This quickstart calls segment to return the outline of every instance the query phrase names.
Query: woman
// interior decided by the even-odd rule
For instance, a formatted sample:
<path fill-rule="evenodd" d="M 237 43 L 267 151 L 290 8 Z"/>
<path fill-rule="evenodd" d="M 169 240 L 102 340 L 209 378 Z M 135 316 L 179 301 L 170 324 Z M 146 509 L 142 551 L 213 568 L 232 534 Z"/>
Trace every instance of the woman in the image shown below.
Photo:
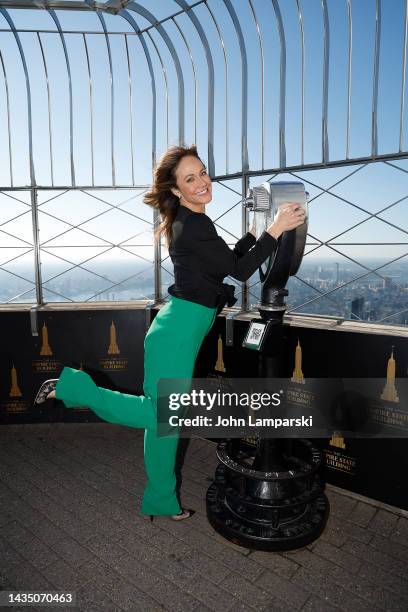
<path fill-rule="evenodd" d="M 152 189 L 144 197 L 145 203 L 159 210 L 162 221 L 155 238 L 164 232 L 174 266 L 175 282 L 169 289 L 170 299 L 156 316 L 145 338 L 144 375 L 144 396 L 134 396 L 98 387 L 85 372 L 64 367 L 59 379 L 44 382 L 37 395 L 36 404 L 51 398 L 62 400 L 67 407 L 88 406 L 104 421 L 145 429 L 144 455 L 147 480 L 142 502 L 142 514 L 153 519 L 154 515 L 168 516 L 174 520 L 183 520 L 192 516 L 192 511 L 180 508 L 176 492 L 176 480 L 174 470 L 178 437 L 158 437 L 157 432 L 157 381 L 161 378 L 192 378 L 196 358 L 204 338 L 211 328 L 217 314 L 226 304 L 231 305 L 236 302 L 233 293 L 235 287 L 222 283 L 227 274 L 241 281 L 247 280 L 277 247 L 277 240 L 282 232 L 296 228 L 304 222 L 305 213 L 299 205 L 290 203 L 280 208 L 275 220 L 256 241 L 254 227 L 238 242 L 233 250 L 217 235 L 213 222 L 205 213 L 205 208 L 212 198 L 212 183 L 195 147 L 174 146 L 164 154 L 155 168 Z"/>

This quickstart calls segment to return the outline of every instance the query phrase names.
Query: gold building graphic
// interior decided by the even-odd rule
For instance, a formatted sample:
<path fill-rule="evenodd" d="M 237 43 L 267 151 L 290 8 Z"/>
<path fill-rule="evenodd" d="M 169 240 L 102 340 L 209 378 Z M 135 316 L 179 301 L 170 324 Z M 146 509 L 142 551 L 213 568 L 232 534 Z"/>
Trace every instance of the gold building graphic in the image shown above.
<path fill-rule="evenodd" d="M 42 329 L 42 343 L 40 353 L 40 355 L 45 356 L 52 356 L 53 354 L 51 348 L 49 344 L 48 334 L 48 330 L 46 325 L 44 321 L 44 323 Z"/>
<path fill-rule="evenodd" d="M 333 432 L 333 434 L 330 440 L 329 445 L 344 449 L 346 448 L 345 442 L 343 437 L 338 433 L 340 432 Z"/>
<path fill-rule="evenodd" d="M 298 337 L 298 342 L 295 351 L 295 366 L 291 380 L 293 382 L 301 384 L 305 384 L 304 376 L 302 370 L 302 351 L 300 343 Z"/>
<path fill-rule="evenodd" d="M 9 396 L 10 398 L 21 397 L 22 397 L 22 393 L 18 385 L 17 374 L 16 367 L 15 369 L 14 363 L 11 369 L 11 386 Z"/>
<path fill-rule="evenodd" d="M 108 357 L 104 357 L 99 359 L 100 368 L 106 371 L 119 371 L 126 370 L 128 365 L 128 358 L 121 356 L 121 352 L 117 340 L 117 333 L 116 328 L 113 319 L 110 326 L 110 336 L 109 345 L 107 351 Z"/>
<path fill-rule="evenodd" d="M 114 324 L 113 319 L 110 328 L 110 342 L 108 350 L 108 354 L 111 355 L 116 355 L 120 354 L 120 351 L 117 343 L 117 339 L 116 328 Z"/>
<path fill-rule="evenodd" d="M 220 333 L 218 340 L 217 347 L 218 345 L 217 362 L 216 360 L 215 370 L 218 372 L 226 372 L 225 363 L 224 365 L 223 356 L 223 344 L 221 335 Z"/>
<path fill-rule="evenodd" d="M 388 361 L 387 368 L 387 376 L 386 383 L 380 397 L 383 400 L 399 403 L 399 399 L 395 385 L 395 381 L 396 363 L 394 357 L 393 351 L 394 347 L 392 347 L 391 355 Z"/>

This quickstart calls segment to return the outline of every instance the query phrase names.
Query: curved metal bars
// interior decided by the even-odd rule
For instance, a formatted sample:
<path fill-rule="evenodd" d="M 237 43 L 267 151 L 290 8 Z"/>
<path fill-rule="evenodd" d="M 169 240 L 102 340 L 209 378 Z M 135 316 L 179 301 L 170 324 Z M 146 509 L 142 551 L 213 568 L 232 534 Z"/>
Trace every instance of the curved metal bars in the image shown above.
<path fill-rule="evenodd" d="M 329 158 L 328 129 L 327 125 L 328 119 L 328 93 L 329 71 L 330 38 L 329 20 L 327 6 L 327 0 L 321 0 L 321 3 L 323 15 L 323 30 L 324 46 L 323 69 L 323 89 L 322 112 L 322 159 L 323 163 L 327 162 Z"/>
<path fill-rule="evenodd" d="M 172 42 L 166 31 L 163 27 L 148 10 L 137 3 L 132 1 L 126 5 L 126 9 L 137 13 L 144 17 L 148 21 L 155 26 L 158 32 L 163 39 L 170 53 L 175 66 L 178 82 L 178 114 L 179 142 L 183 144 L 185 135 L 184 124 L 184 113 L 185 103 L 184 82 L 183 75 L 180 63 L 176 51 Z"/>
<path fill-rule="evenodd" d="M 74 166 L 73 145 L 73 107 L 72 84 L 72 80 L 70 64 L 69 58 L 66 46 L 65 38 L 58 18 L 53 9 L 47 9 L 47 11 L 50 15 L 55 23 L 60 36 L 61 41 L 63 48 L 65 58 L 68 77 L 69 93 L 69 101 L 70 123 L 70 152 L 71 174 L 71 180 L 72 186 L 75 186 L 75 170 Z"/>
<path fill-rule="evenodd" d="M 260 50 L 261 66 L 261 166 L 264 170 L 264 144 L 265 130 L 264 125 L 265 121 L 264 112 L 264 56 L 263 43 L 258 21 L 256 13 L 253 4 L 252 0 L 248 0 L 254 20 L 257 33 L 258 41 Z"/>
<path fill-rule="evenodd" d="M 346 140 L 346 159 L 350 158 L 349 157 L 350 135 L 351 125 L 351 106 L 352 84 L 352 38 L 353 34 L 352 9 L 352 0 L 347 0 L 348 28 L 348 62 L 347 85 L 347 117 Z"/>
<path fill-rule="evenodd" d="M 215 177 L 214 126 L 215 76 L 214 55 L 209 44 L 209 38 L 195 11 L 197 5 L 203 5 L 214 25 L 223 51 L 225 79 L 225 150 L 226 173 L 215 178 L 238 176 L 239 172 L 229 173 L 229 67 L 226 44 L 216 11 L 211 9 L 207 0 L 200 0 L 190 5 L 184 0 L 175 0 L 181 10 L 158 20 L 139 3 L 114 1 L 103 4 L 87 0 L 80 2 L 55 1 L 30 3 L 17 0 L 0 0 L 2 12 L 5 6 L 38 8 L 47 10 L 56 25 L 56 29 L 18 29 L 17 37 L 21 31 L 34 32 L 37 37 L 44 67 L 48 101 L 48 127 L 49 149 L 51 171 L 50 186 L 54 188 L 57 150 L 53 138 L 52 80 L 42 32 L 51 32 L 60 37 L 66 64 L 69 90 L 71 187 L 75 186 L 74 134 L 73 97 L 73 75 L 74 65 L 67 51 L 66 36 L 70 30 L 62 30 L 54 9 L 81 9 L 94 11 L 103 26 L 94 33 L 105 37 L 109 63 L 111 111 L 110 139 L 111 155 L 112 186 L 117 186 L 115 178 L 117 162 L 115 152 L 117 122 L 113 57 L 111 47 L 113 34 L 120 35 L 124 40 L 123 58 L 127 65 L 129 86 L 130 138 L 132 173 L 131 186 L 135 182 L 134 131 L 134 118 L 131 113 L 133 84 L 129 41 L 132 34 L 117 31 L 110 33 L 103 17 L 103 11 L 126 18 L 126 14 L 140 14 L 150 22 L 145 29 L 132 28 L 143 45 L 143 31 L 147 34 L 154 28 L 167 47 L 176 70 L 180 103 L 178 113 L 178 139 L 183 141 L 185 120 L 183 108 L 185 102 L 183 72 L 176 50 L 161 24 L 172 20 L 186 47 L 193 67 L 194 79 L 194 138 L 200 137 L 198 112 L 199 104 L 199 75 L 195 54 L 198 50 L 197 42 L 193 45 L 176 16 L 181 15 L 188 17 L 200 39 L 206 57 L 208 73 L 208 163 L 210 175 Z M 330 23 L 327 0 L 320 0 L 323 24 L 322 118 L 321 162 L 307 164 L 317 168 L 319 163 L 341 164 L 350 160 L 352 112 L 352 49 L 353 45 L 352 0 L 346 0 L 345 4 L 348 16 L 347 124 L 344 159 L 329 161 L 329 122 Z M 400 102 L 399 135 L 399 149 L 393 154 L 379 155 L 377 132 L 379 95 L 382 84 L 379 79 L 381 34 L 381 0 L 376 0 L 376 21 L 372 102 L 371 136 L 366 157 L 351 158 L 352 163 L 367 159 L 390 159 L 404 154 L 404 125 L 406 110 L 406 59 L 408 39 L 408 0 L 405 1 L 405 18 L 401 15 L 404 30 Z M 232 0 L 219 0 L 215 7 L 229 13 L 240 49 L 242 78 L 241 98 L 242 162 L 241 172 L 249 172 L 247 133 L 248 83 L 246 44 L 247 34 L 240 25 L 238 14 Z M 260 168 L 249 171 L 273 172 L 274 168 L 265 169 L 265 147 L 270 137 L 266 130 L 265 85 L 266 57 L 264 51 L 264 39 L 254 0 L 247 0 L 256 29 L 250 34 L 257 37 L 260 54 L 260 74 L 257 80 L 262 111 L 254 126 L 259 131 Z M 284 22 L 279 0 L 271 0 L 280 43 L 279 151 L 279 168 L 286 169 L 286 47 Z M 15 187 L 15 164 L 13 160 L 14 128 L 11 104 L 10 76 L 4 54 L 1 62 L 6 84 L 5 103 L 8 107 L 4 130 L 8 130 L 8 147 L 11 187 L 18 189 L 25 186 Z M 301 39 L 301 164 L 304 164 L 305 98 L 305 32 L 301 0 L 295 0 Z M 86 32 L 73 32 L 83 36 L 88 71 L 91 112 L 91 144 L 92 186 L 95 186 L 96 162 L 94 152 L 95 117 L 92 108 L 92 75 L 90 71 L 90 53 Z M 167 64 L 167 58 L 162 54 L 161 69 Z M 30 162 L 33 170 L 36 160 L 32 153 Z M 216 85 L 223 89 L 224 82 Z M 166 95 L 172 95 L 169 88 Z M 153 68 L 149 66 L 153 78 Z"/>
<path fill-rule="evenodd" d="M 250 176 L 270 175 L 274 169 L 265 169 L 264 155 L 270 136 L 267 129 L 265 103 L 266 91 L 265 90 L 266 55 L 264 53 L 267 41 L 264 37 L 265 33 L 259 20 L 261 15 L 261 6 L 253 0 L 248 0 L 248 6 L 244 3 L 243 8 L 252 12 L 252 16 L 248 15 L 250 21 L 253 17 L 256 28 L 248 33 L 241 21 L 241 10 L 234 3 L 233 0 L 214 0 L 212 3 L 206 0 L 200 0 L 190 5 L 186 0 L 174 0 L 181 9 L 158 20 L 146 9 L 139 5 L 149 6 L 147 0 L 139 0 L 141 3 L 112 0 L 104 4 L 87 0 L 87 3 L 56 0 L 54 2 L 37 1 L 34 3 L 12 0 L 8 1 L 0 0 L 0 6 L 4 15 L 5 6 L 13 6 L 13 8 L 25 6 L 47 10 L 52 18 L 52 10 L 69 8 L 91 10 L 95 12 L 103 28 L 97 27 L 89 34 L 104 36 L 108 52 L 109 70 L 104 75 L 106 86 L 108 88 L 108 76 L 110 74 L 110 100 L 111 100 L 110 146 L 111 145 L 112 181 L 108 175 L 106 184 L 101 187 L 95 186 L 96 159 L 94 159 L 94 131 L 97 129 L 96 116 L 93 111 L 94 90 L 93 89 L 90 58 L 91 48 L 88 49 L 88 32 L 71 30 L 52 25 L 47 29 L 18 28 L 17 38 L 16 38 L 16 27 L 13 32 L 9 19 L 7 25 L 0 30 L 9 36 L 12 31 L 17 42 L 24 69 L 24 48 L 18 44 L 18 37 L 23 41 L 21 32 L 33 32 L 37 38 L 43 62 L 48 96 L 48 118 L 49 135 L 43 134 L 43 139 L 49 138 L 49 152 L 51 161 L 51 187 L 44 186 L 43 189 L 64 189 L 64 186 L 55 185 L 54 175 L 57 167 L 57 143 L 54 143 L 52 129 L 55 131 L 55 122 L 51 112 L 56 112 L 52 106 L 52 74 L 50 70 L 50 59 L 47 57 L 47 51 L 52 52 L 53 47 L 47 48 L 42 33 L 51 33 L 54 35 L 54 42 L 58 47 L 62 43 L 67 65 L 71 101 L 70 118 L 71 119 L 71 186 L 66 188 L 69 190 L 78 189 L 75 185 L 74 167 L 78 171 L 78 167 L 75 164 L 72 142 L 75 144 L 76 131 L 72 129 L 77 126 L 76 116 L 73 116 L 72 97 L 75 96 L 75 80 L 71 82 L 71 73 L 74 78 L 74 69 L 76 68 L 71 53 L 68 58 L 68 33 L 77 34 L 83 38 L 89 78 L 89 104 L 91 109 L 91 163 L 92 163 L 92 187 L 96 189 L 111 189 L 111 182 L 115 189 L 129 188 L 129 185 L 115 184 L 115 143 L 118 143 L 119 134 L 114 133 L 118 128 L 118 115 L 114 113 L 118 110 L 116 94 L 118 85 L 115 78 L 115 69 L 116 66 L 113 46 L 114 35 L 123 39 L 122 61 L 126 61 L 128 84 L 125 83 L 123 89 L 126 98 L 123 111 L 130 114 L 130 147 L 132 153 L 132 187 L 135 186 L 136 161 L 136 152 L 133 147 L 138 145 L 134 128 L 137 119 L 132 114 L 133 96 L 137 90 L 134 88 L 133 79 L 136 81 L 138 75 L 132 72 L 132 47 L 130 42 L 136 36 L 142 46 L 150 73 L 152 87 L 153 109 L 152 109 L 152 163 L 155 164 L 157 142 L 156 139 L 157 99 L 155 86 L 155 70 L 162 70 L 165 86 L 161 88 L 160 95 L 166 96 L 168 110 L 169 95 L 173 96 L 173 83 L 170 82 L 169 62 L 172 66 L 174 62 L 177 83 L 174 83 L 175 90 L 178 85 L 179 104 L 178 131 L 180 141 L 184 141 L 186 95 L 190 92 L 184 91 L 183 69 L 189 70 L 188 62 L 190 61 L 194 75 L 194 92 L 191 86 L 191 103 L 193 104 L 192 96 L 194 95 L 194 137 L 205 135 L 206 126 L 199 123 L 198 110 L 202 111 L 199 86 L 201 74 L 198 69 L 198 58 L 195 53 L 201 53 L 201 44 L 208 65 L 203 70 L 208 69 L 208 100 L 203 99 L 203 103 L 208 105 L 208 142 L 209 146 L 208 164 L 211 177 L 215 180 L 239 178 L 241 182 L 241 197 L 244 195 Z M 329 76 L 330 76 L 330 20 L 329 21 L 328 0 L 320 0 L 318 11 L 322 11 L 322 46 L 320 47 L 323 63 L 320 71 L 320 61 L 316 65 L 319 66 L 317 74 L 314 66 L 311 67 L 315 77 L 322 85 L 321 128 L 321 154 L 317 154 L 317 163 L 311 162 L 304 165 L 304 132 L 306 127 L 307 116 L 305 116 L 305 79 L 310 77 L 305 71 L 305 43 L 307 44 L 306 35 L 313 35 L 313 28 L 310 33 L 304 28 L 304 14 L 301 0 L 292 1 L 292 6 L 297 8 L 298 24 L 295 23 L 296 35 L 299 28 L 301 46 L 297 53 L 301 52 L 301 64 L 298 64 L 294 76 L 301 79 L 301 109 L 296 106 L 293 112 L 291 107 L 286 108 L 286 37 L 292 30 L 286 29 L 286 12 L 283 11 L 283 5 L 278 0 L 272 0 L 269 6 L 274 13 L 272 19 L 276 20 L 280 46 L 279 164 L 275 171 L 279 174 L 285 170 L 293 173 L 295 166 L 286 167 L 286 147 L 293 142 L 286 142 L 286 118 L 290 119 L 292 112 L 298 113 L 301 110 L 301 165 L 296 166 L 299 170 L 339 167 L 368 161 L 407 158 L 408 151 L 404 152 L 404 123 L 406 118 L 407 43 L 408 44 L 408 0 L 405 0 L 405 20 L 402 12 L 399 20 L 404 28 L 402 45 L 402 74 L 401 77 L 399 130 L 399 152 L 378 155 L 378 141 L 377 142 L 378 102 L 384 84 L 379 74 L 380 68 L 381 45 L 381 10 L 387 10 L 387 3 L 381 4 L 381 0 L 376 0 L 376 26 L 373 59 L 369 58 L 370 65 L 374 61 L 372 97 L 367 95 L 365 101 L 371 107 L 371 132 L 367 140 L 366 152 L 367 157 L 351 158 L 352 122 L 353 0 L 346 0 L 343 4 L 348 13 L 348 31 L 344 30 L 344 36 L 348 34 L 348 68 L 345 67 L 345 74 L 347 74 L 347 133 L 346 133 L 346 159 L 329 160 L 329 125 L 328 125 L 329 103 Z M 35 248 L 36 285 L 40 291 L 37 292 L 37 299 L 41 304 L 41 276 L 37 212 L 41 210 L 41 205 L 37 205 L 37 194 L 41 192 L 33 179 L 36 158 L 33 158 L 33 145 L 30 146 L 31 186 L 15 187 L 15 177 L 12 176 L 16 171 L 16 162 L 12 156 L 13 148 L 17 144 L 14 137 L 13 86 L 11 67 L 7 66 L 8 55 L 0 55 L 1 70 L 5 80 L 5 103 L 7 104 L 7 120 L 5 111 L 2 116 L 4 134 L 8 127 L 8 149 L 10 155 L 10 181 L 14 191 L 22 189 L 29 191 L 31 195 L 31 206 L 34 239 L 33 244 Z M 262 159 L 261 169 L 257 169 L 253 161 L 251 170 L 249 170 L 247 135 L 248 136 L 247 113 L 250 98 L 248 97 L 248 71 L 250 67 L 247 65 L 247 51 L 250 47 L 245 45 L 258 45 L 254 52 L 260 52 L 260 75 L 256 74 L 255 93 L 261 100 L 262 111 L 250 127 L 257 131 L 257 140 L 262 149 L 260 159 Z M 241 116 L 237 122 L 237 129 L 242 130 L 242 150 L 241 150 L 242 168 L 236 172 L 229 173 L 229 85 L 235 98 L 242 97 Z M 224 156 L 222 138 L 224 137 L 224 130 L 220 139 L 217 133 L 217 150 L 214 151 L 214 112 L 220 110 L 221 116 L 217 115 L 217 118 L 222 120 L 224 115 L 223 100 L 220 108 L 215 109 L 215 94 L 220 92 L 214 88 L 220 87 L 221 93 L 224 86 L 223 73 L 215 75 L 215 67 L 225 73 L 225 158 L 226 158 L 227 175 L 215 177 L 215 161 L 219 152 Z M 233 89 L 234 82 L 229 83 L 228 41 L 235 36 L 239 45 L 239 57 L 233 58 L 236 67 L 241 59 L 241 65 L 237 68 L 242 71 L 242 86 L 240 91 Z M 124 18 L 131 26 L 133 32 L 129 32 L 129 28 L 122 28 L 127 31 L 118 31 L 120 27 L 111 33 L 103 16 L 104 12 Z M 161 271 L 160 242 L 155 243 L 155 296 L 158 301 L 161 296 L 160 270 Z M 184 63 L 181 65 L 177 53 L 179 49 L 171 45 L 171 33 L 163 28 L 164 22 L 173 22 L 177 31 L 173 28 L 171 32 L 177 36 L 180 35 Z M 345 243 L 332 242 L 339 239 L 339 235 L 320 242 L 320 246 L 327 246 L 339 254 L 348 257 L 336 249 Z M 225 66 L 221 66 L 222 61 L 220 57 L 219 65 L 215 64 L 214 51 L 208 42 L 218 45 L 217 35 L 220 41 Z M 211 37 L 205 28 L 201 12 L 197 13 L 195 7 L 199 4 L 203 5 L 203 11 L 209 11 L 205 15 L 211 23 Z M 26 69 L 24 71 L 28 88 L 28 111 L 35 110 L 32 108 L 29 88 L 35 86 L 31 74 L 29 76 Z M 134 21 L 133 15 L 140 14 L 147 20 L 146 27 L 141 30 Z M 402 228 L 379 217 L 379 212 L 369 218 L 378 216 L 378 220 L 389 225 L 390 228 L 401 231 Z M 228 23 L 228 35 L 230 38 L 225 37 L 221 25 L 224 19 L 232 23 Z M 182 15 L 189 19 L 188 26 L 193 25 L 187 30 L 182 26 L 186 24 L 186 20 L 178 20 L 177 16 Z M 247 286 L 242 287 L 243 303 L 245 307 L 247 302 Z M 137 246 L 127 242 L 117 245 L 125 251 L 127 246 Z M 158 61 L 152 65 L 150 54 L 157 53 Z M 157 211 L 154 211 L 154 221 L 156 228 L 160 219 Z M 242 220 L 242 231 L 246 229 L 246 217 L 243 211 Z M 23 90 L 25 103 L 24 83 L 21 80 L 16 84 Z M 336 196 L 341 203 L 354 205 L 339 196 Z M 29 116 L 29 127 L 33 127 L 34 114 L 32 118 Z M 169 133 L 169 111 L 167 110 L 167 133 Z M 154 48 L 154 51 L 145 37 L 148 35 Z M 321 192 L 329 193 L 329 190 L 318 186 Z M 6 222 L 15 221 L 21 215 L 17 215 Z M 184 55 L 184 44 L 190 59 Z M 360 225 L 368 220 L 364 219 L 354 226 Z M 56 256 L 67 262 L 70 260 L 64 257 Z M 40 67 L 40 77 L 43 78 L 42 67 Z M 380 243 L 363 243 L 367 245 L 381 244 Z M 215 84 L 215 76 L 221 77 Z M 119 168 L 118 160 L 116 159 L 116 170 Z M 394 242 L 388 245 L 406 244 Z M 41 245 L 46 251 L 46 242 Z M 18 254 L 9 261 L 18 259 Z M 85 147 L 88 148 L 88 140 L 85 142 Z M 358 130 L 358 124 L 352 128 Z M 342 231 L 345 233 L 354 227 Z M 349 260 L 361 264 L 349 257 Z M 85 266 L 76 266 L 85 270 Z M 399 166 L 394 167 L 403 172 Z M 235 100 L 239 106 L 239 98 Z M 47 108 L 45 103 L 41 109 Z M 228 233 L 228 228 L 222 228 Z M 14 232 L 17 238 L 18 231 Z M 343 30 L 338 30 L 343 35 Z M 156 35 L 151 31 L 156 30 Z M 62 68 L 65 75 L 65 67 Z M 43 209 L 45 215 L 48 213 Z"/>
<path fill-rule="evenodd" d="M 376 19 L 375 42 L 374 58 L 373 79 L 373 89 L 372 112 L 372 149 L 371 153 L 373 157 L 377 155 L 378 151 L 378 132 L 377 119 L 378 97 L 379 67 L 380 44 L 381 30 L 381 0 L 376 0 Z"/>
<path fill-rule="evenodd" d="M 162 69 L 163 75 L 165 82 L 165 89 L 166 111 L 166 147 L 169 148 L 169 98 L 168 81 L 166 68 L 159 50 L 149 30 L 147 34 L 155 50 L 159 60 Z"/>
<path fill-rule="evenodd" d="M 134 17 L 128 13 L 124 8 L 117 13 L 128 22 L 136 34 L 139 34 L 138 39 L 142 47 L 143 52 L 145 56 L 149 72 L 152 92 L 152 168 L 154 168 L 156 163 L 156 128 L 157 106 L 157 99 L 155 75 L 149 51 L 144 36 L 140 33 L 140 29 Z M 161 244 L 160 240 L 154 238 L 154 265 L 155 301 L 159 302 L 162 298 L 161 281 Z M 158 209 L 154 209 L 153 214 L 153 230 L 159 227 L 161 220 Z M 132 151 L 132 161 L 133 159 L 133 149 Z"/>
<path fill-rule="evenodd" d="M 33 156 L 33 149 L 32 126 L 32 115 L 31 92 L 30 84 L 27 66 L 24 53 L 19 36 L 14 23 L 11 17 L 6 9 L 0 7 L 0 12 L 4 17 L 9 25 L 17 45 L 22 63 L 25 77 L 27 100 L 28 135 L 29 153 L 29 160 L 30 178 L 31 186 L 36 186 Z"/>
<path fill-rule="evenodd" d="M 185 0 L 175 0 L 178 5 L 184 9 L 185 13 L 194 26 L 199 36 L 205 52 L 208 72 L 208 88 L 207 103 L 208 125 L 208 167 L 210 176 L 214 174 L 215 169 L 214 150 L 214 66 L 210 47 L 207 38 L 199 21 L 193 10 L 189 6 Z"/>
<path fill-rule="evenodd" d="M 241 103 L 241 123 L 242 145 L 241 151 L 242 167 L 243 173 L 249 169 L 247 140 L 248 120 L 247 103 L 248 105 L 248 67 L 246 50 L 243 33 L 238 18 L 230 0 L 223 0 L 232 20 L 238 39 L 240 51 L 241 59 L 242 88 Z"/>
<path fill-rule="evenodd" d="M 131 167 L 132 185 L 136 184 L 135 183 L 134 170 L 134 153 L 133 155 L 134 147 L 134 138 L 133 115 L 132 109 L 133 107 L 132 84 L 131 74 L 128 41 L 128 37 L 129 36 L 125 35 L 125 39 L 126 57 L 128 73 L 128 80 L 129 102 L 130 131 L 130 139 L 131 161 Z"/>
<path fill-rule="evenodd" d="M 408 0 L 406 0 L 405 3 L 404 34 L 403 49 L 402 76 L 401 89 L 400 116 L 400 125 L 399 148 L 400 153 L 403 149 L 403 126 L 405 107 L 405 97 L 406 75 L 407 51 L 408 25 Z"/>
<path fill-rule="evenodd" d="M 195 64 L 192 52 L 185 35 L 182 29 L 177 22 L 175 18 L 172 18 L 172 21 L 177 29 L 183 41 L 189 55 L 193 73 L 194 81 L 194 143 L 198 142 L 197 141 L 197 128 L 198 106 L 198 97 L 197 78 Z"/>
<path fill-rule="evenodd" d="M 156 128 L 157 106 L 157 101 L 156 84 L 154 71 L 149 50 L 144 39 L 143 35 L 139 35 L 137 38 L 140 42 L 143 52 L 145 56 L 149 72 L 152 92 L 152 166 L 154 167 L 156 160 Z M 128 22 L 135 32 L 135 34 L 140 34 L 140 29 L 133 16 L 128 13 L 124 8 L 118 14 Z"/>
<path fill-rule="evenodd" d="M 214 24 L 215 25 L 222 49 L 223 52 L 224 62 L 225 94 L 225 117 L 226 139 L 225 137 L 226 145 L 226 174 L 228 174 L 229 168 L 229 127 L 228 104 L 228 76 L 228 64 L 225 45 L 221 30 L 217 21 L 212 11 L 208 5 L 207 0 L 205 0 L 205 6 L 211 17 Z"/>
<path fill-rule="evenodd" d="M 301 164 L 305 163 L 304 162 L 304 120 L 305 98 L 304 78 L 305 72 L 305 54 L 304 31 L 304 27 L 302 9 L 301 10 L 300 0 L 296 0 L 297 9 L 299 24 L 301 40 Z"/>
<path fill-rule="evenodd" d="M 101 23 L 104 32 L 108 56 L 110 76 L 111 109 L 111 152 L 112 174 L 112 183 L 114 187 L 116 183 L 115 171 L 114 140 L 114 89 L 113 72 L 111 50 L 109 38 L 107 31 L 105 20 L 100 10 L 97 10 L 96 13 Z"/>
<path fill-rule="evenodd" d="M 115 2 L 115 9 L 110 1 L 106 3 L 95 0 L 88 1 L 84 0 L 73 1 L 69 0 L 33 0 L 3 0 L 2 5 L 9 8 L 19 8 L 34 9 L 39 8 L 47 10 L 48 9 L 56 9 L 83 10 L 86 8 L 92 10 L 100 9 L 110 13 L 116 13 L 119 6 L 127 4 L 127 0 Z"/>
<path fill-rule="evenodd" d="M 52 131 L 52 114 L 50 94 L 50 88 L 48 70 L 44 51 L 40 34 L 37 31 L 37 37 L 41 53 L 46 81 L 47 94 L 48 116 L 49 143 L 51 178 L 51 183 L 53 187 L 54 185 L 53 159 Z"/>
<path fill-rule="evenodd" d="M 94 178 L 95 171 L 94 170 L 94 137 L 93 114 L 93 86 L 92 75 L 90 67 L 89 51 L 85 34 L 82 34 L 83 38 L 86 57 L 88 75 L 89 93 L 90 117 L 90 133 L 91 155 L 91 175 L 92 187 L 95 183 Z"/>
<path fill-rule="evenodd" d="M 9 166 L 10 180 L 11 186 L 13 186 L 13 176 L 12 153 L 11 128 L 10 119 L 10 107 L 9 92 L 7 75 L 3 58 L 2 54 L 0 49 L 0 62 L 2 69 L 5 84 L 6 102 L 7 117 L 8 135 L 9 162 Z"/>
<path fill-rule="evenodd" d="M 280 166 L 282 167 L 286 166 L 286 152 L 285 135 L 286 93 L 286 43 L 283 22 L 278 1 L 279 0 L 272 0 L 272 3 L 277 22 L 280 42 L 280 90 L 279 113 L 279 148 Z"/>

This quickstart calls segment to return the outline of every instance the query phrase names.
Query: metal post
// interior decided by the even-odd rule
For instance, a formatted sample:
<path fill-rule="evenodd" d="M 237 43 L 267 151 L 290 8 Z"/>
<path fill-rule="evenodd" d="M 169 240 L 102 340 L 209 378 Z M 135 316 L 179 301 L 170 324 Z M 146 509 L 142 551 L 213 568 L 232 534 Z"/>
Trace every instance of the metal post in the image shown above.
<path fill-rule="evenodd" d="M 248 281 L 244 281 L 242 284 L 242 310 L 247 311 L 249 310 L 249 296 Z M 242 206 L 242 236 L 247 232 L 248 216 L 248 212 L 246 206 Z M 247 194 L 249 181 L 248 179 L 248 175 L 244 173 L 242 176 L 242 202 L 244 202 Z"/>
<path fill-rule="evenodd" d="M 37 200 L 37 189 L 31 189 L 31 205 L 32 213 L 33 235 L 34 256 L 35 274 L 36 295 L 37 301 L 37 305 L 40 306 L 44 303 L 43 299 L 42 286 L 41 268 L 40 247 L 39 232 Z"/>
<path fill-rule="evenodd" d="M 154 239 L 154 271 L 155 293 L 154 300 L 155 298 L 155 303 L 162 302 L 161 279 L 161 241 Z M 158 227 L 161 220 L 159 211 L 155 208 L 153 217 L 154 221 L 154 232 Z"/>

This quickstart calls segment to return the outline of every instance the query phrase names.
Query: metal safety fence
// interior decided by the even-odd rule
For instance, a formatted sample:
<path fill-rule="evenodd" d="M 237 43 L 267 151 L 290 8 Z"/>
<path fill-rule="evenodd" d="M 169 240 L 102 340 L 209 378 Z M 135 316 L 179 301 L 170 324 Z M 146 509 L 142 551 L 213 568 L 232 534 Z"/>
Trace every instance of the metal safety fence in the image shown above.
<path fill-rule="evenodd" d="M 0 1 L 0 301 L 4 303 L 70 301 L 162 299 L 173 273 L 165 246 L 154 243 L 152 230 L 158 220 L 141 201 L 157 157 L 171 144 L 195 142 L 213 180 L 215 197 L 207 209 L 221 235 L 232 245 L 249 226 L 242 202 L 249 186 L 263 180 L 302 180 L 311 194 L 308 245 L 301 269 L 289 283 L 289 311 L 406 325 L 408 285 L 406 146 L 408 121 L 406 109 L 407 1 L 359 3 L 354 1 L 210 0 L 166 0 L 159 3 L 71 1 Z M 245 284 L 236 283 L 242 309 L 257 302 L 259 285 L 255 277 Z"/>

